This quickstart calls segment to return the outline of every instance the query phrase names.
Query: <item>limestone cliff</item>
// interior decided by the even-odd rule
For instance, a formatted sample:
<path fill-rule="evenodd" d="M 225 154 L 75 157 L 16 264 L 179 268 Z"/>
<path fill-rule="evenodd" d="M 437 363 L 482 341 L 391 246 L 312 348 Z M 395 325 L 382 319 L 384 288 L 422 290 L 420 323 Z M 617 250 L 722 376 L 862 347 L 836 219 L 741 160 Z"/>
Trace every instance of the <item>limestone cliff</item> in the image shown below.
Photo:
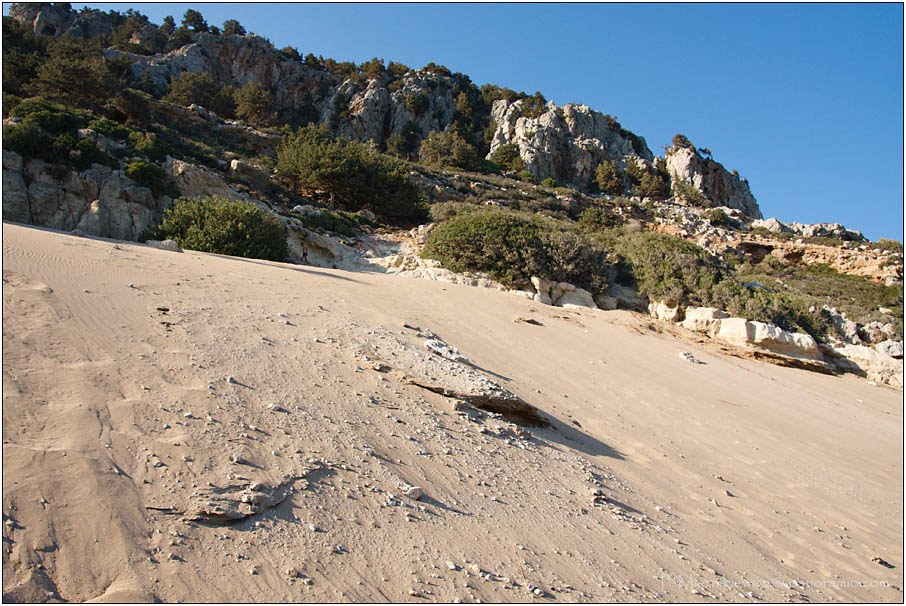
<path fill-rule="evenodd" d="M 737 173 L 732 174 L 720 163 L 703 156 L 691 146 L 673 145 L 666 152 L 666 167 L 674 183 L 674 191 L 678 182 L 695 188 L 707 201 L 716 206 L 723 206 L 739 210 L 750 218 L 761 219 L 762 215 L 757 203 L 749 188 L 748 181 L 739 177 Z"/>
<path fill-rule="evenodd" d="M 597 166 L 604 160 L 615 160 L 624 162 L 627 157 L 636 156 L 649 161 L 654 159 L 643 138 L 625 130 L 612 118 L 583 105 L 567 104 L 561 107 L 550 102 L 539 116 L 525 116 L 525 102 L 520 100 L 510 103 L 504 100 L 494 102 L 491 114 L 492 124 L 495 128 L 490 150 L 492 154 L 500 145 L 515 144 L 528 170 L 539 179 L 553 178 L 559 182 L 586 189 L 594 179 Z"/>

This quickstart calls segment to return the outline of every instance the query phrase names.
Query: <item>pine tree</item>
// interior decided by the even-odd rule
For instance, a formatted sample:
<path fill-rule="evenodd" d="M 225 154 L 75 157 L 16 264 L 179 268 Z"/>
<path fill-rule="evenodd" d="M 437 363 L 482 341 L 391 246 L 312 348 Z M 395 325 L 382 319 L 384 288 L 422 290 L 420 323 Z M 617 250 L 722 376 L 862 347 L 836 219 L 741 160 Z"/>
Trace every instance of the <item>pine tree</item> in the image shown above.
<path fill-rule="evenodd" d="M 113 94 L 116 82 L 104 60 L 101 48 L 98 44 L 71 37 L 67 35 L 53 41 L 48 48 L 48 58 L 38 70 L 35 79 L 30 86 L 31 92 L 68 105 L 91 107 L 98 105 Z"/>

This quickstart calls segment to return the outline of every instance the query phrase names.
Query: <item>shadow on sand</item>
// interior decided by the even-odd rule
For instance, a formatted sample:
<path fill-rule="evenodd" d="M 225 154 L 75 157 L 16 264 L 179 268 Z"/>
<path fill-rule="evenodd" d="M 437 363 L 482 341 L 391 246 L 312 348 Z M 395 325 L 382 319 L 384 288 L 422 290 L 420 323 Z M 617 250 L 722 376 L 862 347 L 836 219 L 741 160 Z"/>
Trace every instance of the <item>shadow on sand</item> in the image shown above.
<path fill-rule="evenodd" d="M 538 437 L 552 443 L 556 443 L 592 456 L 604 456 L 624 461 L 625 455 L 590 435 L 577 429 L 573 425 L 564 423 L 548 413 L 543 414 L 549 420 L 550 425 L 546 427 L 532 428 L 531 432 Z"/>

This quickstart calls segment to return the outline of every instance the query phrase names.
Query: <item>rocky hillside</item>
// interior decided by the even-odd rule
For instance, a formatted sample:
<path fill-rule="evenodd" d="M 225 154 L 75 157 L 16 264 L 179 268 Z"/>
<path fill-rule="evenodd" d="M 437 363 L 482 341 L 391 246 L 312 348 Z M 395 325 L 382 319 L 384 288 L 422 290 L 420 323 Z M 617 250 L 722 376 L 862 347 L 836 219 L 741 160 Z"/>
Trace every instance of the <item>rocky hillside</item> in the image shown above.
<path fill-rule="evenodd" d="M 153 24 L 139 14 L 67 9 L 64 5 L 16 4 L 4 20 L 4 56 L 9 76 L 4 78 L 3 207 L 6 220 L 126 240 L 151 239 L 177 199 L 216 197 L 250 202 L 285 225 L 289 262 L 382 271 L 513 291 L 546 304 L 636 310 L 679 324 L 686 317 L 708 337 L 782 356 L 782 362 L 830 372 L 849 371 L 901 386 L 903 250 L 898 242 L 869 243 L 859 232 L 836 224 L 803 225 L 764 218 L 746 180 L 728 171 L 705 150 L 678 134 L 661 158 L 615 118 L 578 104 L 557 105 L 543 98 L 489 85 L 478 87 L 467 77 L 432 63 L 421 69 L 376 60 L 355 66 L 280 48 L 228 21 L 221 32 L 190 11 L 182 24 Z"/>
<path fill-rule="evenodd" d="M 185 72 L 210 75 L 221 86 L 241 86 L 254 81 L 269 91 L 275 124 L 302 124 L 312 121 L 327 125 L 340 136 L 371 142 L 383 150 L 392 147 L 413 158 L 430 132 L 456 129 L 488 159 L 503 145 L 514 144 L 527 170 L 538 180 L 549 179 L 587 191 L 595 188 L 595 170 L 605 160 L 615 160 L 622 166 L 639 159 L 649 164 L 655 159 L 643 138 L 623 128 L 616 119 L 579 104 L 547 105 L 539 92 L 534 97 L 489 85 L 478 88 L 467 76 L 433 64 L 417 70 L 392 62 L 386 67 L 376 62 L 356 67 L 309 56 L 304 58 L 289 49 L 278 50 L 266 39 L 253 35 L 225 35 L 208 31 L 185 30 L 179 47 L 163 53 L 173 43 L 174 33 L 168 39 L 159 26 L 145 22 L 132 28 L 128 43 L 104 51 L 107 61 L 126 63 L 134 85 L 160 97 L 167 92 L 174 78 Z M 98 11 L 87 10 L 80 13 L 50 4 L 13 4 L 9 16 L 31 29 L 36 36 L 54 38 L 67 34 L 90 38 L 108 36 L 122 26 L 122 20 Z M 676 154 L 666 159 L 673 178 L 688 182 L 713 204 L 737 208 L 758 219 L 762 216 L 746 185 L 714 161 Z"/>

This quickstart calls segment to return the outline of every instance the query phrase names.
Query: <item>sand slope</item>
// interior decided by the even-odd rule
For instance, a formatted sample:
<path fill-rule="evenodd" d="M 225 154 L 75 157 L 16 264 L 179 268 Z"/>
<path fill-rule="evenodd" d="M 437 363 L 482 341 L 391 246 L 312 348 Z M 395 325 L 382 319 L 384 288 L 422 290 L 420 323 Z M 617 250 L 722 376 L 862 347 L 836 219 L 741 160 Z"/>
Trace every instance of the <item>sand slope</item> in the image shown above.
<path fill-rule="evenodd" d="M 139 244 L 90 239 L 3 224 L 3 590 L 7 600 L 190 601 L 711 601 L 903 601 L 903 394 L 853 377 L 832 377 L 731 357 L 705 344 L 688 344 L 633 313 L 549 308 L 505 293 L 434 282 L 151 249 Z M 552 425 L 527 429 L 406 382 L 402 375 L 415 372 L 438 385 L 454 385 L 476 371 L 543 411 Z M 459 349 L 472 365 L 438 363 L 423 346 L 427 330 Z M 420 501 L 403 495 L 405 484 L 423 488 Z M 686 350 L 704 364 L 692 364 L 679 355 Z"/>

